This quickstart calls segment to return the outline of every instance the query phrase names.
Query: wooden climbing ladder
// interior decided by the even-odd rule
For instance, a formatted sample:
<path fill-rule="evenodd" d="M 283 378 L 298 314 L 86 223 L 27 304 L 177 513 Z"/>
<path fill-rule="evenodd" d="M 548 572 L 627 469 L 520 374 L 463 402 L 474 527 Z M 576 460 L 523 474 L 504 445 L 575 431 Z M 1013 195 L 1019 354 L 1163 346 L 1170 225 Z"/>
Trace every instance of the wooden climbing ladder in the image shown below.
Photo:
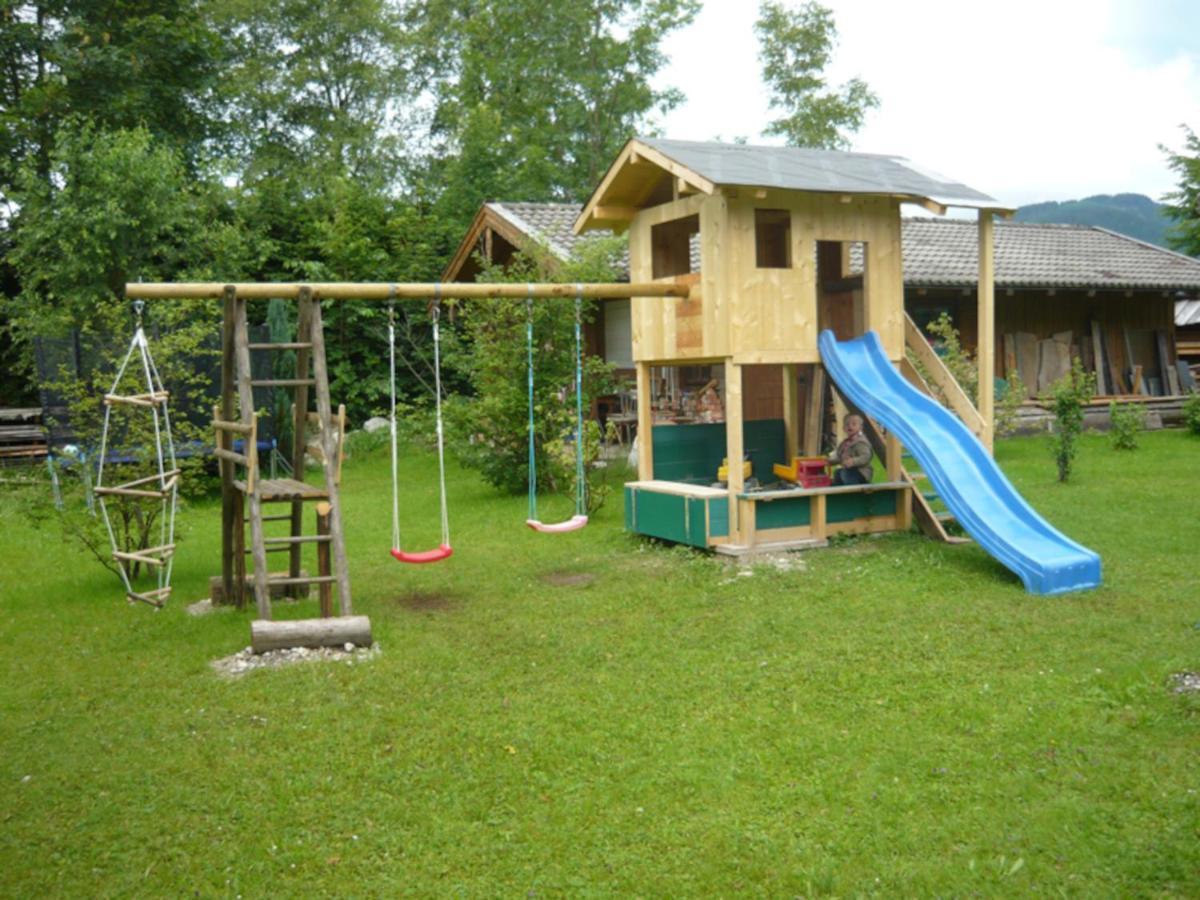
<path fill-rule="evenodd" d="M 252 646 L 256 652 L 301 644 L 370 644 L 370 625 L 366 617 L 353 616 L 338 489 L 340 480 L 345 422 L 344 406 L 335 417 L 330 396 L 320 302 L 307 287 L 299 291 L 296 341 L 252 344 L 249 339 L 246 301 L 231 285 L 225 289 L 221 404 L 215 411 L 216 455 L 220 461 L 223 501 L 222 579 L 225 596 L 244 607 L 247 587 L 246 556 L 251 558 L 254 596 L 258 620 L 252 624 Z M 252 391 L 255 387 L 290 388 L 293 392 L 293 478 L 261 478 L 257 446 L 258 426 Z M 307 585 L 318 585 L 321 619 L 307 623 L 272 623 L 272 588 L 294 597 Z M 295 351 L 296 373 L 292 379 L 255 379 L 252 373 L 251 352 Z M 316 423 L 324 486 L 304 483 L 307 429 L 310 422 Z M 306 574 L 301 567 L 303 547 L 308 544 L 317 544 L 317 574 Z M 268 565 L 268 553 L 288 553 L 288 571 L 272 575 Z M 268 537 L 264 528 L 267 521 L 288 521 L 288 535 Z M 304 534 L 304 510 L 307 503 L 315 504 L 316 532 Z M 266 515 L 265 507 L 287 504 L 288 512 Z M 338 596 L 337 618 L 333 618 L 332 589 L 336 585 Z M 310 387 L 316 398 L 316 412 L 309 412 Z M 245 549 L 247 524 L 250 532 L 250 549 Z M 239 436 L 243 445 L 240 451 L 233 446 Z"/>

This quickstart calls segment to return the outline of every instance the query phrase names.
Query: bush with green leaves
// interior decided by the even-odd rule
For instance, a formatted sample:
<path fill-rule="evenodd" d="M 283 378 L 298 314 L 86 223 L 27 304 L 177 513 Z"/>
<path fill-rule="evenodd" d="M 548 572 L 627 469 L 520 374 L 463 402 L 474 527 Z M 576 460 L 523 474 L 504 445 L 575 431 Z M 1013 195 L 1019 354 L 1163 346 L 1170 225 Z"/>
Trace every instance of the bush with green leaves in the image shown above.
<path fill-rule="evenodd" d="M 1113 448 L 1120 450 L 1133 450 L 1138 448 L 1138 434 L 1145 428 L 1145 409 L 1141 404 L 1127 403 L 1119 403 L 1113 401 L 1109 408 L 1111 425 L 1110 438 Z"/>
<path fill-rule="evenodd" d="M 1186 399 L 1183 404 L 1183 417 L 1185 425 L 1191 434 L 1200 436 L 1200 391 L 1193 390 Z"/>
<path fill-rule="evenodd" d="M 1085 405 L 1095 393 L 1095 375 L 1084 370 L 1080 361 L 1075 358 L 1071 370 L 1051 387 L 1051 407 L 1054 418 L 1054 434 L 1052 446 L 1057 466 L 1059 482 L 1068 482 L 1076 454 L 1078 437 L 1082 430 Z"/>
<path fill-rule="evenodd" d="M 526 327 L 530 307 L 525 300 L 497 299 L 463 304 L 457 311 L 460 347 L 447 360 L 463 370 L 475 394 L 447 406 L 447 420 L 455 451 L 464 464 L 480 471 L 489 483 L 514 494 L 526 488 L 528 480 L 529 410 Z M 573 498 L 576 484 L 575 449 L 576 409 L 575 382 L 574 299 L 539 299 L 532 303 L 534 362 L 534 440 L 538 489 Z M 618 240 L 585 241 L 576 257 L 564 264 L 538 249 L 519 254 L 503 268 L 486 266 L 479 280 L 493 282 L 615 282 L 616 264 L 622 245 Z M 583 406 L 586 416 L 596 397 L 616 391 L 612 366 L 597 357 L 583 356 Z M 582 449 L 590 486 L 586 492 L 589 513 L 604 502 L 606 492 L 593 487 L 601 442 L 598 426 L 587 422 Z M 584 302 L 585 322 L 592 316 L 591 304 Z"/>
<path fill-rule="evenodd" d="M 1017 424 L 1017 412 L 1028 396 L 1028 391 L 1019 373 L 1015 372 L 1004 382 L 1005 388 L 996 399 L 994 410 L 994 420 L 995 432 L 997 436 L 1008 436 L 1015 433 Z"/>

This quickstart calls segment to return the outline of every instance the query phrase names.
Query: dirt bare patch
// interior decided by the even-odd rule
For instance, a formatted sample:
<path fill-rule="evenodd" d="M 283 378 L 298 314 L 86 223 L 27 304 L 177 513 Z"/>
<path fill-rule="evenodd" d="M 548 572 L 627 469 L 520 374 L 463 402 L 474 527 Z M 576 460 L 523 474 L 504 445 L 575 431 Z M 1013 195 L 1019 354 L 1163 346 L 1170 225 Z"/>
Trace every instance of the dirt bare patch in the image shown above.
<path fill-rule="evenodd" d="M 452 594 L 430 591 L 415 591 L 395 597 L 395 601 L 398 606 L 413 612 L 434 612 L 451 610 L 459 606 L 460 602 L 458 598 Z"/>
<path fill-rule="evenodd" d="M 597 578 L 595 574 L 583 572 L 559 571 L 544 573 L 539 578 L 545 583 L 554 587 L 580 587 L 589 585 L 595 582 Z"/>

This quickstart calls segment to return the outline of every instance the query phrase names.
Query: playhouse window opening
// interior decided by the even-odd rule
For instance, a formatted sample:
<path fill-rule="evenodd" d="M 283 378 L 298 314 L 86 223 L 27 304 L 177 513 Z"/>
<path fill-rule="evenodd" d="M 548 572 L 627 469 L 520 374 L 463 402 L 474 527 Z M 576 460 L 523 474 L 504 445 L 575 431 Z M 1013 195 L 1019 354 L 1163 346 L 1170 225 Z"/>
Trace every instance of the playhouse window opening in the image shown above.
<path fill-rule="evenodd" d="M 791 219 L 789 210 L 773 209 L 755 209 L 755 226 L 756 264 L 758 268 L 791 268 Z"/>
<path fill-rule="evenodd" d="M 651 226 L 651 237 L 652 277 L 656 279 L 692 273 L 692 247 L 700 230 L 699 216 L 697 214 Z"/>
<path fill-rule="evenodd" d="M 818 295 L 818 330 L 832 329 L 839 340 L 845 340 L 863 335 L 866 328 L 866 313 L 869 303 L 868 299 L 869 281 L 867 274 L 868 246 L 867 242 L 818 240 L 816 244 Z"/>

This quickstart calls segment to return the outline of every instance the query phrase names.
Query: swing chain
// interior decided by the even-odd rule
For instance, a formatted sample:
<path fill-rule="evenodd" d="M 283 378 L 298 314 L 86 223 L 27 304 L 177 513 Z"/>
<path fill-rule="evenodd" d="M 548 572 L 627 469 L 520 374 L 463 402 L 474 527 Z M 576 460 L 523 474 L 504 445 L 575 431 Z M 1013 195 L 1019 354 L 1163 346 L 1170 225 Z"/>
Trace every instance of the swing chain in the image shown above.
<path fill-rule="evenodd" d="M 145 301 L 142 299 L 137 299 L 133 301 L 133 308 L 135 313 L 136 323 L 136 328 L 141 329 L 143 322 L 143 313 L 145 305 Z"/>
<path fill-rule="evenodd" d="M 389 328 L 394 328 L 395 320 L 395 301 L 397 294 L 397 286 L 394 284 L 390 286 L 387 303 L 388 313 L 388 320 Z"/>

